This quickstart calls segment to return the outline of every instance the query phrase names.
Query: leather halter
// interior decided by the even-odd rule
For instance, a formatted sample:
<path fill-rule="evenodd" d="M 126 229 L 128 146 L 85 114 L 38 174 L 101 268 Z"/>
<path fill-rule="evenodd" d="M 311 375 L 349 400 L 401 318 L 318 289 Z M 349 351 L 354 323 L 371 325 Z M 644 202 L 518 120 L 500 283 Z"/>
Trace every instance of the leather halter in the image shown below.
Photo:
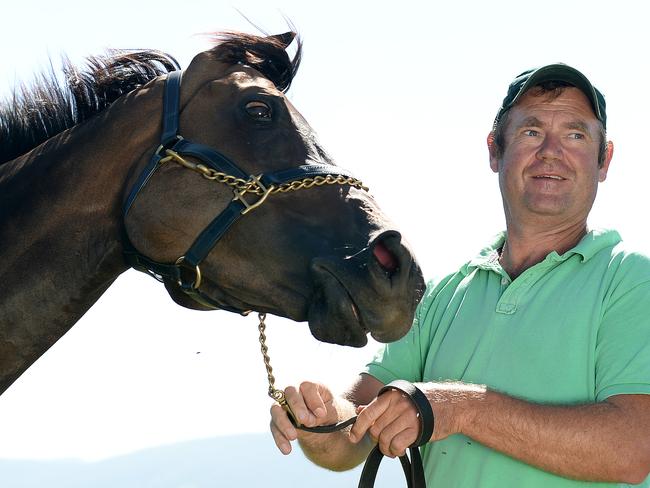
<path fill-rule="evenodd" d="M 211 222 L 199 235 L 187 251 L 173 263 L 162 263 L 149 258 L 140 253 L 132 244 L 125 231 L 124 254 L 126 262 L 135 269 L 151 275 L 159 281 L 176 283 L 183 292 L 202 305 L 240 313 L 248 312 L 217 302 L 199 290 L 201 278 L 200 265 L 228 229 L 244 214 L 261 204 L 273 188 L 305 178 L 328 176 L 353 178 L 348 172 L 334 165 L 318 163 L 298 166 L 254 176 L 250 176 L 224 155 L 211 147 L 188 141 L 179 135 L 181 71 L 173 71 L 168 74 L 165 84 L 161 142 L 128 194 L 123 207 L 123 217 L 124 221 L 137 197 L 161 164 L 170 151 L 179 156 L 190 156 L 199 160 L 209 168 L 255 184 L 265 190 L 264 194 L 257 202 L 250 204 L 245 201 L 242 194 L 235 193 L 235 198 Z"/>

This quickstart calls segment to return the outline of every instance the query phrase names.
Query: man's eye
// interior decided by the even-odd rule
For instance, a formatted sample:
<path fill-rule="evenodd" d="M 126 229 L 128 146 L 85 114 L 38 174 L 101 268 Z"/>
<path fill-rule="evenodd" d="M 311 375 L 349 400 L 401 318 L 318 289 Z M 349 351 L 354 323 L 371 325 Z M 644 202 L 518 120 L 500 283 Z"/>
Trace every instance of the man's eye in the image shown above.
<path fill-rule="evenodd" d="M 525 130 L 523 133 L 528 136 L 534 137 L 539 135 L 539 132 L 535 130 L 529 129 L 531 130 Z"/>
<path fill-rule="evenodd" d="M 270 106 L 264 102 L 258 101 L 252 101 L 245 104 L 245 109 L 249 116 L 257 120 L 271 120 L 272 116 L 272 111 Z"/>
<path fill-rule="evenodd" d="M 585 139 L 585 135 L 581 133 L 571 133 L 569 136 L 570 138 L 575 139 L 582 140 L 580 139 Z"/>

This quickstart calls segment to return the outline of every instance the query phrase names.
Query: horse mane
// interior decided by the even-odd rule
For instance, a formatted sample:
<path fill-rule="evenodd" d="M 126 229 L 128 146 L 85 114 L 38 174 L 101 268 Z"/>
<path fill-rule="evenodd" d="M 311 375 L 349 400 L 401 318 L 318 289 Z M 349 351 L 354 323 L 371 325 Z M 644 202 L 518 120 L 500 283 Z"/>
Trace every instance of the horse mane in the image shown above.
<path fill-rule="evenodd" d="M 15 89 L 12 97 L 0 105 L 0 165 L 27 152 L 52 137 L 86 120 L 105 109 L 123 95 L 139 88 L 156 77 L 180 69 L 178 62 L 170 55 L 157 50 L 129 51 L 111 50 L 102 56 L 89 56 L 81 70 L 64 57 L 62 65 L 63 81 L 59 80 L 53 68 L 40 74 L 31 86 L 20 85 Z M 302 42 L 297 38 L 297 50 L 293 58 L 289 58 L 285 48 L 296 36 L 292 33 L 265 37 L 229 31 L 211 34 L 212 39 L 218 44 L 211 51 L 220 61 L 250 65 L 273 82 L 279 90 L 287 91 L 297 71 L 301 58 Z"/>
<path fill-rule="evenodd" d="M 179 69 L 179 65 L 170 55 L 157 51 L 127 51 L 111 50 L 102 56 L 89 56 L 81 69 L 73 65 L 66 56 L 62 61 L 63 81 L 59 80 L 53 68 L 48 72 L 42 72 L 30 86 L 22 84 L 15 89 L 12 97 L 0 106 L 0 165 L 25 153 L 53 136 L 86 120 L 109 106 L 122 95 L 142 86 L 159 75 Z"/>

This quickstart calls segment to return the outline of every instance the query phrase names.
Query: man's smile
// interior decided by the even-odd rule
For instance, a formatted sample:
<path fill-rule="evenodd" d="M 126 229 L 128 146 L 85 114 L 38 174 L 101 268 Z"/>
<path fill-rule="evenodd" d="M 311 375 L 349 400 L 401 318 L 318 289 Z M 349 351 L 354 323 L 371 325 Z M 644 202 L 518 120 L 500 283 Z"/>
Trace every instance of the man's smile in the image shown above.
<path fill-rule="evenodd" d="M 561 180 L 565 180 L 566 178 L 561 177 L 561 176 L 549 174 L 545 174 L 543 175 L 539 175 L 533 176 L 533 178 L 538 179 L 546 179 Z"/>

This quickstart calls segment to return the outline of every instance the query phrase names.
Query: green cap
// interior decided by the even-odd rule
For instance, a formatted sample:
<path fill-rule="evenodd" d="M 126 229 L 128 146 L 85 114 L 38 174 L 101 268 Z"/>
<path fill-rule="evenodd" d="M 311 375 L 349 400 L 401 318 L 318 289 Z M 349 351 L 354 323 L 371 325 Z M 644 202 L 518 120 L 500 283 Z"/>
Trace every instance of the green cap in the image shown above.
<path fill-rule="evenodd" d="M 531 88 L 544 82 L 551 81 L 560 81 L 565 82 L 579 89 L 586 95 L 590 102 L 595 115 L 601 122 L 606 129 L 606 105 L 604 97 L 600 91 L 593 86 L 586 76 L 574 68 L 562 63 L 557 63 L 525 71 L 516 77 L 510 85 L 506 96 L 503 101 L 495 119 L 494 124 L 495 128 L 502 115 L 516 104 L 521 97 Z"/>

